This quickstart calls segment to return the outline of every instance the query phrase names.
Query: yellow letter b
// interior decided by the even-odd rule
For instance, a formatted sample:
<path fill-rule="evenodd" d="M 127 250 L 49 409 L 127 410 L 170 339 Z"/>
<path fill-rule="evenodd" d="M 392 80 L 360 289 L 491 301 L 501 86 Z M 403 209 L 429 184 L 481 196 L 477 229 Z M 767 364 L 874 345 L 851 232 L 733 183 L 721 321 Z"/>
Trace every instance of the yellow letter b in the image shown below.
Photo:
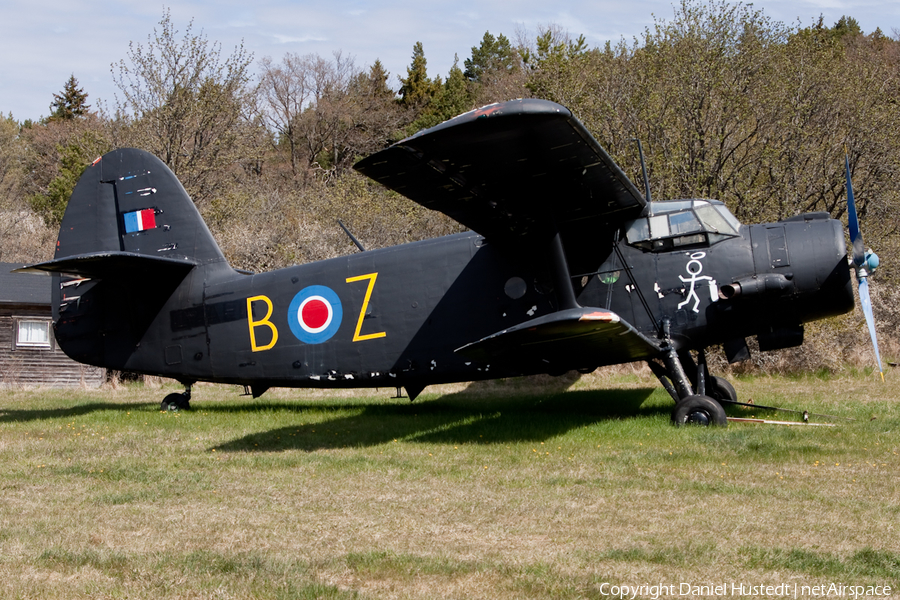
<path fill-rule="evenodd" d="M 270 299 L 263 295 L 252 297 L 247 298 L 248 321 L 251 347 L 253 352 L 261 351 L 270 349 L 276 344 L 278 337 L 278 331 L 274 324 L 269 320 L 273 311 L 273 306 Z M 259 346 L 256 341 L 255 327 L 265 326 L 269 327 L 272 333 L 272 339 L 267 345 Z M 267 311 L 265 315 L 261 320 L 255 321 L 253 317 L 253 302 L 262 300 L 267 306 Z"/>

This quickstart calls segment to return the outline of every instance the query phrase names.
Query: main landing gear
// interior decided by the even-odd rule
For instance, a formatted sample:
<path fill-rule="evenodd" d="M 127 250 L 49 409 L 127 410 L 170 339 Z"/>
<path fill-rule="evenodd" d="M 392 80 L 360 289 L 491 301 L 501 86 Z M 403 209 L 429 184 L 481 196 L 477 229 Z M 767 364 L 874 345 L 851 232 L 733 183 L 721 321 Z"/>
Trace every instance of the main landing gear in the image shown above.
<path fill-rule="evenodd" d="M 182 393 L 172 393 L 167 395 L 162 401 L 160 407 L 160 411 L 167 411 L 190 410 L 191 384 L 185 384 L 185 391 Z"/>
<path fill-rule="evenodd" d="M 654 360 L 648 361 L 650 368 L 675 401 L 676 405 L 672 413 L 672 422 L 676 425 L 694 424 L 706 426 L 727 426 L 727 417 L 721 402 L 737 401 L 737 397 L 734 387 L 725 379 L 709 375 L 704 350 L 698 351 L 696 363 L 688 350 L 676 351 L 671 348 L 661 356 L 662 364 Z"/>

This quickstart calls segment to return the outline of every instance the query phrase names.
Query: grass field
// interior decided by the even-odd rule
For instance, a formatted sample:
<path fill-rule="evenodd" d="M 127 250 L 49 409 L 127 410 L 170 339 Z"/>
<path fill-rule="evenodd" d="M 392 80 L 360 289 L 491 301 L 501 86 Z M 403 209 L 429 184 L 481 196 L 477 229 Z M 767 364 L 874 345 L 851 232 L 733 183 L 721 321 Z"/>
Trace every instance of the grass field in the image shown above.
<path fill-rule="evenodd" d="M 671 401 L 647 372 L 617 370 L 581 378 L 565 390 L 527 380 L 429 389 L 414 403 L 390 398 L 392 390 L 357 392 L 271 391 L 258 400 L 242 398 L 234 387 L 195 386 L 192 412 L 159 412 L 159 399 L 177 388 L 131 386 L 79 392 L 5 390 L 0 419 L 0 598 L 241 598 L 595 598 L 610 592 L 610 586 L 673 585 L 674 597 L 738 597 L 738 592 L 717 593 L 714 585 L 889 585 L 900 598 L 900 420 L 894 372 L 885 385 L 871 375 L 741 378 L 734 382 L 742 400 L 856 419 L 826 419 L 839 427 L 732 424 L 726 429 L 675 428 L 669 424 Z M 730 414 L 795 421 L 796 415 L 737 409 Z M 703 587 L 683 596 L 682 583 Z M 659 594 L 647 588 L 637 597 L 650 598 Z"/>

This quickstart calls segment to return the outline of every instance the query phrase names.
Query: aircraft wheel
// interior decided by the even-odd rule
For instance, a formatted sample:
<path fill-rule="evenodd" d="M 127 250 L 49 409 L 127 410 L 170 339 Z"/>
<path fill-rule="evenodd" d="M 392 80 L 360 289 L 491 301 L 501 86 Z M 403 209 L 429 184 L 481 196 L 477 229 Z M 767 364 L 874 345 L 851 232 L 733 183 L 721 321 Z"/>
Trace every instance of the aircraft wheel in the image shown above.
<path fill-rule="evenodd" d="M 160 408 L 163 411 L 190 410 L 189 397 L 182 393 L 170 393 L 162 400 Z"/>
<path fill-rule="evenodd" d="M 706 426 L 727 426 L 727 416 L 722 406 L 710 397 L 699 395 L 692 395 L 682 399 L 677 403 L 672 415 L 672 422 L 677 426 L 692 424 Z"/>
<path fill-rule="evenodd" d="M 737 396 L 736 391 L 732 384 L 723 378 L 715 376 L 711 376 L 709 384 L 709 391 L 708 395 L 716 401 L 728 401 L 737 402 Z"/>

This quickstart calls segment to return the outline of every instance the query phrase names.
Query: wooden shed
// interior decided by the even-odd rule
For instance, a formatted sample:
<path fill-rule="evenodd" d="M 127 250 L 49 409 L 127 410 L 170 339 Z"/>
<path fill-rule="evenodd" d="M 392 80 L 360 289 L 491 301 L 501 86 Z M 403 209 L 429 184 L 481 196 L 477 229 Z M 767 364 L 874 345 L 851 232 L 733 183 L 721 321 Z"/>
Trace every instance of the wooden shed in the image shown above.
<path fill-rule="evenodd" d="M 98 388 L 105 379 L 106 374 L 104 369 L 81 364 L 69 358 L 58 346 L 54 336 L 52 324 L 51 293 L 52 278 L 46 275 L 10 273 L 13 269 L 20 268 L 21 264 L 0 263 L 0 386 L 69 388 L 76 387 Z"/>

